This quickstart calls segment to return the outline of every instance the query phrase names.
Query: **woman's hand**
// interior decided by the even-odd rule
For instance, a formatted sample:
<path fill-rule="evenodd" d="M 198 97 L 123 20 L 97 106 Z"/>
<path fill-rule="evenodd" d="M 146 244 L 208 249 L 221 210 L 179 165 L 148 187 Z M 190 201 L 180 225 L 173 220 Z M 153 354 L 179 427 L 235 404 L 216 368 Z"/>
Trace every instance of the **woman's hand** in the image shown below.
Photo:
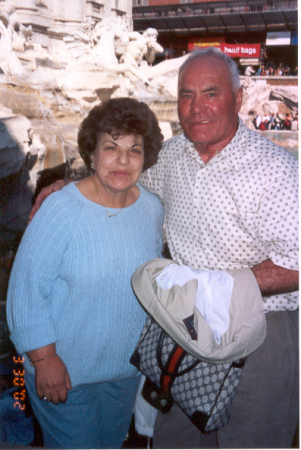
<path fill-rule="evenodd" d="M 53 404 L 66 403 L 68 394 L 67 391 L 72 389 L 70 378 L 67 369 L 65 365 L 58 355 L 51 358 L 41 361 L 35 364 L 35 378 L 37 395 L 42 399 L 46 396 Z"/>
<path fill-rule="evenodd" d="M 35 378 L 37 395 L 41 399 L 48 398 L 44 401 L 50 401 L 57 405 L 59 402 L 65 403 L 67 400 L 67 391 L 72 389 L 70 378 L 66 367 L 64 363 L 56 353 L 56 347 L 54 343 L 28 352 L 27 354 L 35 369 Z"/>

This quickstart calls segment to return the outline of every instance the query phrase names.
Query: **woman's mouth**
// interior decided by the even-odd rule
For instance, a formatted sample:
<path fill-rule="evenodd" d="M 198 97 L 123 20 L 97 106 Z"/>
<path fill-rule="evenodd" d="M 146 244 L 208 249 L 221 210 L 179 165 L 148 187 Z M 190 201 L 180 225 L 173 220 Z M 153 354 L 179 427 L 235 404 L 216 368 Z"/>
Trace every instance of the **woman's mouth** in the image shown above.
<path fill-rule="evenodd" d="M 129 172 L 128 171 L 118 170 L 119 171 L 114 171 L 112 172 L 114 176 L 120 177 L 129 175 Z"/>

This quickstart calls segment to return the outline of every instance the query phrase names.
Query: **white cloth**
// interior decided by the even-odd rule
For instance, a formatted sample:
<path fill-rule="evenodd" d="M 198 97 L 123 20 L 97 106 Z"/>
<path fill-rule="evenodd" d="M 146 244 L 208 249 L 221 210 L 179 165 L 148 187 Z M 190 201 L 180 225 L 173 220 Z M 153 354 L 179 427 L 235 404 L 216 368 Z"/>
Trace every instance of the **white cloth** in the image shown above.
<path fill-rule="evenodd" d="M 141 394 L 146 377 L 142 374 L 137 393 L 134 408 L 135 428 L 138 433 L 145 436 L 152 437 L 153 435 L 153 430 L 157 415 L 157 410 L 152 406 L 143 398 Z"/>
<path fill-rule="evenodd" d="M 293 270 L 298 270 L 299 257 L 298 253 L 299 219 L 298 202 L 298 162 L 295 157 L 263 136 L 249 129 L 240 121 L 238 131 L 230 143 L 217 155 L 205 164 L 191 142 L 182 135 L 176 136 L 164 143 L 157 163 L 141 175 L 140 182 L 147 188 L 158 195 L 164 203 L 166 235 L 171 256 L 175 263 L 188 266 L 198 270 L 227 270 L 245 268 L 250 268 L 270 258 L 276 265 Z M 298 291 L 263 298 L 265 311 L 295 310 L 298 306 Z"/>
<path fill-rule="evenodd" d="M 213 332 L 214 337 L 218 344 L 221 344 L 221 337 L 227 330 L 229 326 L 229 311 L 234 281 L 232 276 L 225 272 L 219 271 L 200 271 L 194 270 L 189 267 L 184 265 L 180 266 L 176 264 L 170 264 L 162 270 L 162 272 L 156 278 L 157 285 L 163 289 L 170 289 L 177 284 L 181 287 L 190 280 L 195 279 L 198 281 L 198 286 L 196 298 L 196 307 L 210 326 Z"/>

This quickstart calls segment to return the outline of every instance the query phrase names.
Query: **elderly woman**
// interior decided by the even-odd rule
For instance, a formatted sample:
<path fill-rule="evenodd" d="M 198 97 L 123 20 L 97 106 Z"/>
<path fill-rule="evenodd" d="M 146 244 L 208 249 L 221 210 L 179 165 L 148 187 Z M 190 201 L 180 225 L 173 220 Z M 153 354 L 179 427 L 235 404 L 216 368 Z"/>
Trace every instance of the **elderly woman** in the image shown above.
<path fill-rule="evenodd" d="M 45 448 L 120 448 L 129 428 L 136 392 L 140 377 L 129 361 L 140 334 L 146 315 L 131 289 L 131 277 L 136 268 L 148 260 L 160 256 L 162 247 L 163 209 L 159 199 L 137 184 L 141 172 L 155 163 L 163 139 L 156 118 L 146 104 L 127 98 L 111 100 L 93 109 L 81 125 L 78 136 L 79 151 L 87 166 L 92 168 L 94 174 L 79 182 L 70 184 L 47 199 L 27 228 L 16 256 L 10 280 L 7 307 L 8 320 L 12 340 L 18 352 L 25 355 L 25 380 L 31 403 L 42 429 Z"/>

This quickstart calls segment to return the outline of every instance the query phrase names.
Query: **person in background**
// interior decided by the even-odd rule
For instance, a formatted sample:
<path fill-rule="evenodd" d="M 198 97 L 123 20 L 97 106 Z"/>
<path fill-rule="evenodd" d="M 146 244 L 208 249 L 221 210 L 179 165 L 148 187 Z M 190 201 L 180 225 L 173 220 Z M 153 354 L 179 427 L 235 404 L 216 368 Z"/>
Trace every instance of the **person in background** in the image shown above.
<path fill-rule="evenodd" d="M 275 72 L 275 75 L 278 76 L 283 76 L 283 64 L 280 62 Z"/>
<path fill-rule="evenodd" d="M 275 120 L 275 113 L 271 113 L 271 115 L 269 117 L 269 129 L 274 130 L 275 128 L 276 123 Z"/>
<path fill-rule="evenodd" d="M 172 259 L 178 264 L 185 264 L 197 270 L 222 270 L 251 268 L 262 294 L 267 325 L 265 342 L 252 354 L 247 357 L 238 388 L 234 399 L 229 423 L 218 431 L 202 434 L 175 404 L 167 414 L 158 413 L 154 431 L 153 448 L 291 448 L 299 417 L 298 394 L 299 369 L 298 328 L 298 233 L 298 162 L 290 153 L 244 125 L 238 115 L 242 102 L 243 93 L 234 61 L 215 48 L 193 51 L 180 68 L 178 86 L 178 113 L 183 132 L 164 143 L 156 164 L 141 175 L 140 183 L 160 197 L 164 203 L 166 236 Z M 44 190 L 33 209 L 33 215 L 43 198 L 63 185 L 62 181 Z"/>
<path fill-rule="evenodd" d="M 252 121 L 253 124 L 256 131 L 258 129 L 257 122 L 259 116 L 256 114 L 255 114 Z"/>
<path fill-rule="evenodd" d="M 263 131 L 267 130 L 268 129 L 269 129 L 270 120 L 270 116 L 264 116 L 260 124 L 259 129 Z"/>
<path fill-rule="evenodd" d="M 264 70 L 264 64 L 260 64 L 260 66 L 257 72 L 257 75 L 260 76 L 262 71 Z"/>
<path fill-rule="evenodd" d="M 291 130 L 292 122 L 292 118 L 290 114 L 288 113 L 287 112 L 284 120 L 284 124 L 283 125 L 285 130 Z"/>
<path fill-rule="evenodd" d="M 245 74 L 247 76 L 251 76 L 255 74 L 256 72 L 253 67 L 253 65 L 249 65 L 246 67 Z"/>
<path fill-rule="evenodd" d="M 260 69 L 259 67 L 257 75 L 259 76 L 262 76 L 266 74 L 265 67 L 263 63 L 260 65 Z"/>
<path fill-rule="evenodd" d="M 25 381 L 31 404 L 42 429 L 44 446 L 48 448 L 121 448 L 130 424 L 137 389 L 140 378 L 139 374 L 129 361 L 147 316 L 132 291 L 131 276 L 140 265 L 152 258 L 161 257 L 163 228 L 163 208 L 160 200 L 137 183 L 141 173 L 156 162 L 163 138 L 154 114 L 145 103 L 128 98 L 110 100 L 93 108 L 81 125 L 78 135 L 79 151 L 88 168 L 92 170 L 91 176 L 68 186 L 48 198 L 27 228 L 17 253 L 10 278 L 7 302 L 7 317 L 12 340 L 18 352 L 25 355 Z"/>
<path fill-rule="evenodd" d="M 285 76 L 289 76 L 291 75 L 291 71 L 289 66 L 285 66 L 283 69 L 283 75 Z"/>
<path fill-rule="evenodd" d="M 256 114 L 253 120 L 254 127 L 256 130 L 260 128 L 260 125 L 262 120 L 260 115 L 258 114 Z"/>
<path fill-rule="evenodd" d="M 278 130 L 283 130 L 284 128 L 284 120 L 281 112 L 279 111 L 281 110 L 278 110 L 275 118 L 276 126 L 275 128 Z"/>
<path fill-rule="evenodd" d="M 298 112 L 296 112 L 293 116 L 292 121 L 292 125 L 291 129 L 294 131 L 298 131 Z"/>

